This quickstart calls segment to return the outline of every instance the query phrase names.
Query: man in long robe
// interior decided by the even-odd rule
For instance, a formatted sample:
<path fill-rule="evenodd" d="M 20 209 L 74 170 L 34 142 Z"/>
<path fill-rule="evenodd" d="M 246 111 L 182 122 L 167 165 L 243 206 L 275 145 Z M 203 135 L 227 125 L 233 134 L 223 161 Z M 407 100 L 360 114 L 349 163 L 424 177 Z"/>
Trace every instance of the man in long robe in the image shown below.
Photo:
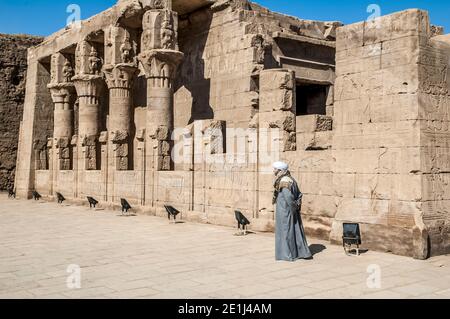
<path fill-rule="evenodd" d="M 290 173 L 288 165 L 282 162 L 277 162 L 273 165 L 276 178 L 274 186 L 275 190 L 272 204 L 276 204 L 276 243 L 275 247 L 276 253 L 276 260 L 285 261 L 294 261 L 300 259 L 311 259 L 312 257 L 306 238 L 300 214 L 301 204 L 303 194 L 300 191 L 297 183 Z"/>

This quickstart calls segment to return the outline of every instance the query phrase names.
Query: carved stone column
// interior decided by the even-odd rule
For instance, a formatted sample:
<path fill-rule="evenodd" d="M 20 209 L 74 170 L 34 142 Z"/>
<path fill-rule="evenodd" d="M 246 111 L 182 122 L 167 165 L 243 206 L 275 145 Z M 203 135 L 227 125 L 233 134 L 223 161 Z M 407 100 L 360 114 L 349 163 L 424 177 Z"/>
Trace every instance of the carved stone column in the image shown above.
<path fill-rule="evenodd" d="M 85 148 L 85 170 L 95 170 L 99 169 L 97 160 L 99 150 L 98 141 L 98 137 L 100 133 L 100 98 L 104 84 L 104 80 L 101 74 L 101 67 L 102 63 L 94 46 L 83 40 L 77 47 L 76 54 L 77 65 L 76 63 L 77 73 L 73 79 L 78 96 L 79 104 L 79 140 Z"/>
<path fill-rule="evenodd" d="M 109 127 L 110 137 L 113 144 L 113 148 L 116 170 L 128 170 L 130 166 L 129 151 L 131 135 L 130 132 L 132 108 L 131 110 L 132 103 L 131 92 L 134 78 L 138 70 L 136 61 L 134 57 L 134 48 L 130 41 L 130 35 L 128 31 L 120 27 L 111 27 L 109 30 L 109 42 L 106 51 L 111 64 L 105 65 L 104 70 L 106 76 L 110 97 Z"/>
<path fill-rule="evenodd" d="M 59 165 L 54 162 L 54 168 L 58 167 L 59 170 L 72 170 L 72 161 L 70 141 L 74 132 L 74 113 L 73 108 L 76 98 L 76 91 L 72 79 L 74 72 L 71 61 L 61 53 L 55 53 L 51 59 L 51 83 L 47 86 L 50 90 L 54 104 L 54 145 L 53 149 L 54 153 L 58 151 L 58 156 L 54 155 L 55 161 L 59 161 Z"/>
<path fill-rule="evenodd" d="M 171 1 L 163 2 L 155 0 L 150 8 L 144 15 L 143 22 L 143 32 L 141 42 L 141 48 L 142 52 L 138 57 L 143 66 L 147 80 L 147 122 L 146 131 L 148 136 L 153 139 L 157 154 L 157 170 L 170 170 L 172 166 L 171 161 L 171 134 L 174 127 L 173 110 L 173 82 L 176 71 L 184 56 L 182 52 L 178 51 L 177 39 L 178 19 L 177 13 L 171 10 Z"/>

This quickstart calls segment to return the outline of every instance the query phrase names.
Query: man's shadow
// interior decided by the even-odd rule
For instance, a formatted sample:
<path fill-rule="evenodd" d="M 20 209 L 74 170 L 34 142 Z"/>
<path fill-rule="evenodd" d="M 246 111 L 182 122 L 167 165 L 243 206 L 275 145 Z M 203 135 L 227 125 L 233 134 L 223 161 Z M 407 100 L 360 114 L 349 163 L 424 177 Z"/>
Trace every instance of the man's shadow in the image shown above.
<path fill-rule="evenodd" d="M 321 244 L 313 244 L 309 246 L 309 250 L 310 249 L 312 255 L 315 256 L 317 254 L 318 254 L 327 249 L 327 247 Z"/>

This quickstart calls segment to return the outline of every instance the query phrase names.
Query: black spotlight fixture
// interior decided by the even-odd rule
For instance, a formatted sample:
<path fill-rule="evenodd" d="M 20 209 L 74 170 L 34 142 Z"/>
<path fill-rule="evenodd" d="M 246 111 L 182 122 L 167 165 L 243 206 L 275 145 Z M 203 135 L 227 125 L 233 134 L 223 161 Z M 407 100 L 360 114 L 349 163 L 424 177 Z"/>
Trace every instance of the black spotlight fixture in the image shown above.
<path fill-rule="evenodd" d="M 92 197 L 88 196 L 87 197 L 89 204 L 90 208 L 96 208 L 96 206 L 98 203 L 98 201 Z"/>
<path fill-rule="evenodd" d="M 359 256 L 360 252 L 359 251 L 360 246 L 362 243 L 361 237 L 360 228 L 358 223 L 344 223 L 343 226 L 343 245 L 346 255 L 350 256 L 354 256 L 355 255 L 350 253 L 352 245 L 356 245 L 356 256 Z"/>
<path fill-rule="evenodd" d="M 238 228 L 240 232 L 239 235 L 247 235 L 247 226 L 250 225 L 250 221 L 243 215 L 241 211 L 235 211 L 235 216 L 238 223 Z M 242 227 L 242 233 L 241 230 L 241 225 Z"/>
<path fill-rule="evenodd" d="M 167 212 L 169 221 L 170 221 L 173 216 L 174 222 L 175 224 L 176 222 L 176 218 L 180 213 L 180 211 L 179 211 L 172 206 L 170 206 L 164 205 L 165 208 Z"/>
<path fill-rule="evenodd" d="M 8 192 L 8 198 L 16 198 L 16 193 L 14 189 L 9 189 Z"/>
<path fill-rule="evenodd" d="M 66 199 L 65 198 L 61 193 L 57 192 L 56 194 L 57 196 L 57 200 L 58 204 L 62 204 Z"/>
<path fill-rule="evenodd" d="M 42 197 L 35 189 L 32 193 L 32 196 L 35 201 L 37 201 L 41 199 Z"/>
<path fill-rule="evenodd" d="M 128 215 L 128 211 L 133 208 L 131 206 L 130 204 L 129 204 L 127 200 L 122 198 L 121 201 L 122 210 L 122 214 L 127 213 Z"/>

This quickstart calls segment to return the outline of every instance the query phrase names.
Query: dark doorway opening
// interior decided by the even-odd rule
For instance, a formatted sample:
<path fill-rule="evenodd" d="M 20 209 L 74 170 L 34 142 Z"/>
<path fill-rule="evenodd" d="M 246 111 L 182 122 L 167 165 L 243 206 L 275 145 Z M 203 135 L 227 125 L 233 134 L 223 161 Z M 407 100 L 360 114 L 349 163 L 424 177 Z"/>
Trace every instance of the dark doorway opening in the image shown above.
<path fill-rule="evenodd" d="M 313 114 L 326 115 L 326 108 L 328 89 L 329 88 L 327 85 L 307 84 L 297 84 L 296 91 L 296 116 L 305 115 L 311 115 Z"/>

